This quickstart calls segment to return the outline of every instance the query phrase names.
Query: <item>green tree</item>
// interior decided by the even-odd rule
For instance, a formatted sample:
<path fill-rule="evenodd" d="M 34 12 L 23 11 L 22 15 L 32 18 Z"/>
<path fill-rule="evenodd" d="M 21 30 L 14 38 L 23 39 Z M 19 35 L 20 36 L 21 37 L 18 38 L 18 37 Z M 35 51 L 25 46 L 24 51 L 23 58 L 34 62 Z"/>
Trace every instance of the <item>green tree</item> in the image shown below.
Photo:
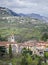
<path fill-rule="evenodd" d="M 0 56 L 1 58 L 4 54 L 5 56 L 6 50 L 5 46 L 0 46 Z"/>
<path fill-rule="evenodd" d="M 21 63 L 21 65 L 28 65 L 28 63 L 25 56 L 23 56 Z"/>
<path fill-rule="evenodd" d="M 47 60 L 48 58 L 48 52 L 46 52 L 48 51 L 44 52 L 44 56 Z"/>
<path fill-rule="evenodd" d="M 27 56 L 26 60 L 27 58 L 27 61 L 28 65 L 32 65 L 32 58 L 30 54 L 28 52 Z"/>
<path fill-rule="evenodd" d="M 25 55 L 29 53 L 31 55 L 32 55 L 32 51 L 28 48 L 29 49 L 23 48 L 22 50 L 22 54 Z"/>
<path fill-rule="evenodd" d="M 36 65 L 42 65 L 42 58 L 40 57 L 38 61 L 38 64 Z"/>
<path fill-rule="evenodd" d="M 6 37 L 2 37 L 0 34 L 0 41 L 7 41 L 7 38 Z"/>
<path fill-rule="evenodd" d="M 43 34 L 41 39 L 45 41 L 47 41 L 48 37 L 48 34 L 46 33 Z"/>
<path fill-rule="evenodd" d="M 21 63 L 21 65 L 32 65 L 32 59 L 30 54 L 27 54 L 23 56 Z"/>
<path fill-rule="evenodd" d="M 10 43 L 9 48 L 9 57 L 12 58 L 12 48 Z"/>
<path fill-rule="evenodd" d="M 46 50 L 44 53 L 44 61 L 46 64 L 46 60 L 48 59 L 48 52 Z"/>

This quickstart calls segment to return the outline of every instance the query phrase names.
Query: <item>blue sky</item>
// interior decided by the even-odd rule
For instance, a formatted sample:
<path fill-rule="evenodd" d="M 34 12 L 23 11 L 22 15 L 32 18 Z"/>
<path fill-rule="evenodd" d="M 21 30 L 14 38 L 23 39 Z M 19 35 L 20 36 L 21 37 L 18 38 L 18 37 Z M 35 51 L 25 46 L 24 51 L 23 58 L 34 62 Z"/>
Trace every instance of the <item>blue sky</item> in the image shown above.
<path fill-rule="evenodd" d="M 17 13 L 25 13 L 23 14 L 35 13 L 40 14 L 44 16 L 48 16 L 48 0 L 0 0 L 0 6 L 9 8 Z"/>

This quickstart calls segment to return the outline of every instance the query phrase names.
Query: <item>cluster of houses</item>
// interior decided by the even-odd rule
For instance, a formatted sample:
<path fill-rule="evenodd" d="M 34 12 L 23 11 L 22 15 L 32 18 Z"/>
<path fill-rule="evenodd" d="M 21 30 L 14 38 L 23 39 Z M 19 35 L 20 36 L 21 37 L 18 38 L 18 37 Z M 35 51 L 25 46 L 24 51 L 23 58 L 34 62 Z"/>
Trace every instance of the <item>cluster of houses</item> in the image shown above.
<path fill-rule="evenodd" d="M 32 52 L 32 54 L 35 54 L 43 56 L 44 52 L 44 51 L 48 51 L 48 40 L 47 42 L 41 41 L 39 41 L 39 42 L 35 40 L 31 40 L 23 43 L 19 43 L 15 42 L 14 36 L 12 35 L 11 37 L 10 35 L 10 39 L 9 37 L 7 43 L 6 41 L 2 41 L 2 43 L 0 40 L 0 46 L 5 46 L 7 50 L 8 53 L 9 49 L 9 45 L 11 44 L 12 48 L 12 52 L 16 54 L 17 53 L 21 53 L 21 52 L 23 48 L 27 48 L 28 49 L 29 48 Z"/>

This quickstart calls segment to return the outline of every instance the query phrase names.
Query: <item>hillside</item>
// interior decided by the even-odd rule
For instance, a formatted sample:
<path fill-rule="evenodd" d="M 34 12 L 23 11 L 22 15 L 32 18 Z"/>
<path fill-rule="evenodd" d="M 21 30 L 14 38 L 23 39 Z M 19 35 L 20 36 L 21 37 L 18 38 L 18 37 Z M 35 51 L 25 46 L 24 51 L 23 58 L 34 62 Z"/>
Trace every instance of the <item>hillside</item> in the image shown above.
<path fill-rule="evenodd" d="M 33 14 L 35 13 L 28 15 L 30 14 L 27 15 L 19 13 L 21 14 L 18 14 L 9 9 L 4 7 L 0 7 L 0 35 L 3 37 L 8 37 L 8 35 L 16 34 L 15 35 L 16 42 L 17 41 L 21 42 L 19 41 L 25 41 L 29 40 L 34 39 L 40 40 L 43 33 L 46 32 L 48 33 L 48 22 L 45 22 L 47 21 L 42 19 L 42 18 L 43 17 L 37 14 Z M 45 17 L 44 19 L 46 19 Z"/>
<path fill-rule="evenodd" d="M 40 40 L 41 37 L 44 32 L 48 32 L 48 23 L 47 23 L 44 21 L 42 21 L 40 20 L 27 17 L 19 17 L 15 16 L 17 17 L 4 17 L 0 18 L 0 35 L 3 37 L 7 37 L 8 35 L 15 34 L 16 41 L 20 41 L 18 42 L 22 41 L 26 41 L 28 40 L 35 39 Z"/>

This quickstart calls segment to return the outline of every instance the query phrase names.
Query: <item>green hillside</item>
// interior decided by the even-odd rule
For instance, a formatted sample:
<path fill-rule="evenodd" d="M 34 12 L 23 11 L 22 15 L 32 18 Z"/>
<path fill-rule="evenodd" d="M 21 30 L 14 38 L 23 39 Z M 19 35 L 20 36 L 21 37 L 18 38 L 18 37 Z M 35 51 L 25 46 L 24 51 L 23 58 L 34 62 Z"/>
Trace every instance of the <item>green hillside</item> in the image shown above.
<path fill-rule="evenodd" d="M 8 35 L 15 34 L 15 37 L 17 41 L 24 41 L 34 39 L 40 40 L 42 35 L 44 32 L 48 32 L 48 23 L 47 23 L 44 21 L 39 20 L 26 17 L 1 17 L 0 20 L 0 35 L 3 37 L 7 37 Z"/>

